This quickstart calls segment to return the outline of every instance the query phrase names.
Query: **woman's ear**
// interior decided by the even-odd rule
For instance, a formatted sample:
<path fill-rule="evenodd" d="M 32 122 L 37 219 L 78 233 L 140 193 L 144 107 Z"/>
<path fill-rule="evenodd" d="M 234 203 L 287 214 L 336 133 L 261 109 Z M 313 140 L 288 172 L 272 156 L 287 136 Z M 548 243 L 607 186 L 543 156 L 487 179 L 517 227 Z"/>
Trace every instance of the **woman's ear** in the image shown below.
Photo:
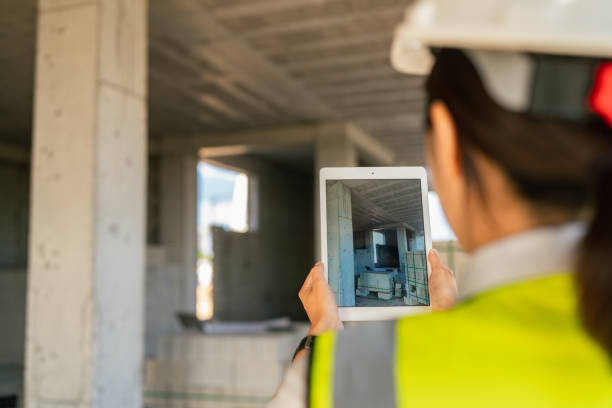
<path fill-rule="evenodd" d="M 458 137 L 454 121 L 448 108 L 444 102 L 440 101 L 434 101 L 431 105 L 429 114 L 431 119 L 432 131 L 431 150 L 436 153 L 434 155 L 435 164 L 438 176 L 448 182 L 453 182 L 462 177 L 462 170 L 458 142 Z"/>

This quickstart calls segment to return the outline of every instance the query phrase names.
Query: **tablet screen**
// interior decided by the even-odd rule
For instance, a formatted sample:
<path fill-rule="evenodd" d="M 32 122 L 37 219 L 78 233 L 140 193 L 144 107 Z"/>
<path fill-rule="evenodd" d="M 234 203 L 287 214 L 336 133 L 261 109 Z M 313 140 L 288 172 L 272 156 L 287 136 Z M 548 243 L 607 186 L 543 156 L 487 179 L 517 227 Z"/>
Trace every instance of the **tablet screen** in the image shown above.
<path fill-rule="evenodd" d="M 396 180 L 371 179 L 367 180 L 326 180 L 327 241 L 328 261 L 328 279 L 340 307 L 425 306 L 429 305 L 421 182 L 419 179 L 402 179 Z"/>

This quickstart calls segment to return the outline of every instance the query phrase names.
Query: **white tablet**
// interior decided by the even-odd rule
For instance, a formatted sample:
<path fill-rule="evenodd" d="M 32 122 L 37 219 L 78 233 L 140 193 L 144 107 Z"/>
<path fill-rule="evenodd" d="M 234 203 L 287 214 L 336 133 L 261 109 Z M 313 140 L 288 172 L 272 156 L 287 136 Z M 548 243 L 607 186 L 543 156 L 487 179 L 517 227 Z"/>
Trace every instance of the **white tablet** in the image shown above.
<path fill-rule="evenodd" d="M 363 167 L 359 168 L 323 168 L 320 173 L 321 251 L 327 279 L 336 297 L 342 321 L 365 321 L 391 319 L 406 315 L 428 312 L 430 308 L 428 285 L 429 269 L 426 256 L 431 247 L 426 170 L 421 167 Z"/>

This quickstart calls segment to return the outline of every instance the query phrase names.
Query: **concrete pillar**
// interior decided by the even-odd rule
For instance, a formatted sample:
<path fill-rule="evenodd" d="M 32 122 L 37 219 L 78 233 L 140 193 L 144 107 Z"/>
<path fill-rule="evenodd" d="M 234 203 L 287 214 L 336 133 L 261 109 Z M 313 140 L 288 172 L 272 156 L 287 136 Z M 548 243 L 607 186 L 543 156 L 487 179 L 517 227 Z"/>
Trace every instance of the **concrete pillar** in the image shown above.
<path fill-rule="evenodd" d="M 25 383 L 26 407 L 142 407 L 143 304 L 145 232 L 146 140 L 147 0 L 39 0 L 32 172 Z"/>
<path fill-rule="evenodd" d="M 320 138 L 319 139 L 316 146 L 316 161 L 317 177 L 318 175 L 318 170 L 324 167 L 353 167 L 358 165 L 358 152 L 357 148 L 349 138 L 347 134 L 343 133 L 344 134 L 329 135 L 325 135 Z"/>
<path fill-rule="evenodd" d="M 368 230 L 366 233 L 366 247 L 368 251 L 369 255 L 370 262 L 370 266 L 374 268 L 375 266 L 375 261 L 374 263 L 376 249 L 374 244 L 373 241 L 373 231 Z"/>
<path fill-rule="evenodd" d="M 406 228 L 401 228 L 399 227 L 396 229 L 397 233 L 397 240 L 399 261 L 401 269 L 400 274 L 403 274 L 405 281 L 407 280 L 406 274 L 407 270 L 406 265 L 406 255 L 408 251 L 408 241 L 407 237 Z"/>
<path fill-rule="evenodd" d="M 315 218 L 315 262 L 319 261 L 321 256 L 320 227 L 320 208 L 319 185 L 319 173 L 321 168 L 328 167 L 353 167 L 358 166 L 358 149 L 350 139 L 345 127 L 332 127 L 329 129 L 325 129 L 319 137 L 315 145 Z"/>
<path fill-rule="evenodd" d="M 354 278 L 355 274 L 351 198 L 351 190 L 341 182 L 335 182 L 327 187 L 327 224 L 328 246 L 328 265 L 329 283 L 336 296 L 339 306 L 355 306 L 355 291 Z"/>
<path fill-rule="evenodd" d="M 160 198 L 160 241 L 165 250 L 167 266 L 172 277 L 168 277 L 178 281 L 179 285 L 174 312 L 179 311 L 195 313 L 196 308 L 197 264 L 197 172 L 198 158 L 196 152 L 192 154 L 180 155 L 167 155 L 161 157 Z"/>
<path fill-rule="evenodd" d="M 419 236 L 415 235 L 409 241 L 409 245 L 410 251 L 425 251 L 424 240 L 423 236 Z"/>
<path fill-rule="evenodd" d="M 149 246 L 148 251 L 146 283 L 147 283 L 146 314 L 146 345 L 145 354 L 150 357 L 156 354 L 158 339 L 162 336 L 179 332 L 180 326 L 176 316 L 177 312 L 196 313 L 197 264 L 197 169 L 198 159 L 195 152 L 191 154 L 167 154 L 160 156 L 159 165 L 153 168 L 159 181 L 159 208 L 155 222 L 159 225 L 159 240 L 157 244 Z"/>

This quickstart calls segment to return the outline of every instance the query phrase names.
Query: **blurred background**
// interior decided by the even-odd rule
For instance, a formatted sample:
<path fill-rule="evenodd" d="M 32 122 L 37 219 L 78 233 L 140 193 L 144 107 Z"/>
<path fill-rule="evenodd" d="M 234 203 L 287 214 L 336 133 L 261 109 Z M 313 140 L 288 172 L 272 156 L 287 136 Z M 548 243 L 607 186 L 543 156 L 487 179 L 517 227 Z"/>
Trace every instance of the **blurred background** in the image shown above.
<path fill-rule="evenodd" d="M 0 6 L 0 322 L 0 407 L 137 407 L 261 407 L 272 396 L 307 325 L 296 293 L 319 253 L 318 169 L 328 166 L 424 166 L 424 78 L 398 74 L 390 66 L 389 55 L 394 31 L 410 0 L 38 0 L 3 0 Z M 443 216 L 434 190 L 429 196 L 433 241 L 450 267 L 458 271 L 465 258 Z"/>

